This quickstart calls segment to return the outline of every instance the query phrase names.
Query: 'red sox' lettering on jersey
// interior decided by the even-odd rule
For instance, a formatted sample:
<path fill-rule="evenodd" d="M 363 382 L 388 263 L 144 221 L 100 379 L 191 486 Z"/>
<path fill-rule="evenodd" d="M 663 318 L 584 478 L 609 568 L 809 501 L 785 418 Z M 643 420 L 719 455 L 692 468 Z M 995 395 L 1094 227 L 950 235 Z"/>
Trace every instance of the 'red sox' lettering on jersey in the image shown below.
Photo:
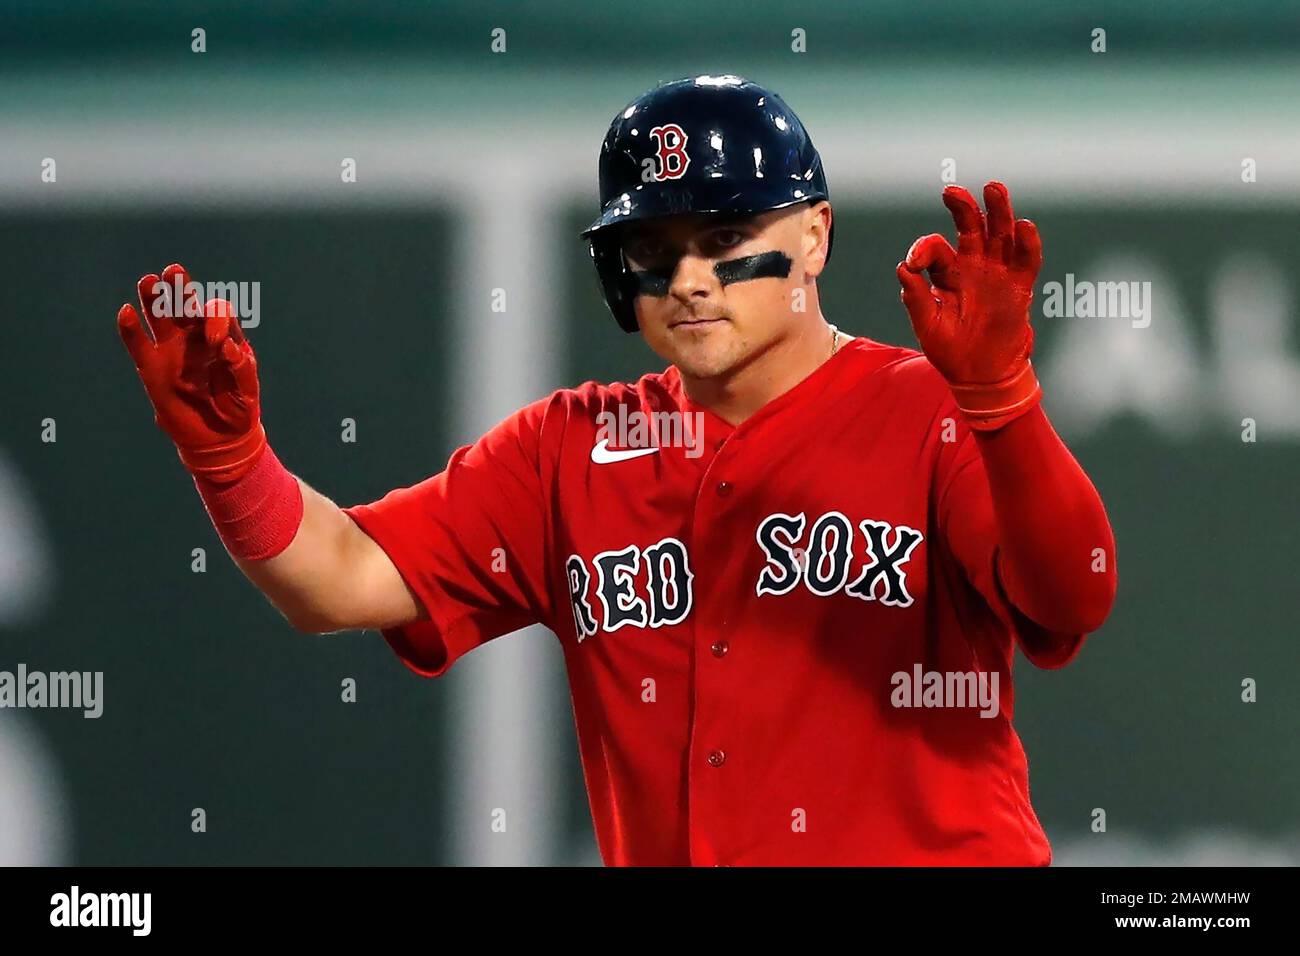
<path fill-rule="evenodd" d="M 1025 754 L 1012 725 L 1012 652 L 1026 622 L 1006 602 L 995 575 L 995 526 L 981 456 L 944 381 L 919 353 L 856 338 L 795 387 L 734 428 L 688 400 L 675 369 L 643 377 L 634 385 L 583 385 L 531 404 L 452 456 L 445 472 L 348 512 L 387 552 L 431 618 L 384 634 L 402 661 L 421 674 L 436 676 L 474 646 L 533 623 L 553 629 L 563 650 L 598 844 L 609 864 L 1046 864 L 1050 848 L 1029 801 Z M 655 454 L 612 459 L 591 454 L 603 439 L 596 419 L 621 407 L 644 414 L 704 414 L 702 453 L 664 446 Z M 894 674 L 969 673 L 996 691 L 996 708 L 898 707 Z M 493 570 L 493 555 L 505 552 L 505 569 Z"/>
<path fill-rule="evenodd" d="M 865 541 L 865 565 L 850 585 L 849 575 L 853 554 L 853 524 L 840 512 L 830 512 L 815 521 L 806 551 L 799 546 L 807 521 L 805 515 L 770 514 L 758 524 L 756 539 L 768 562 L 757 577 L 756 595 L 784 595 L 802 584 L 814 594 L 825 598 L 841 591 L 863 600 L 908 607 L 913 600 L 905 587 L 902 567 L 924 535 L 903 525 L 894 530 L 887 522 L 865 519 L 859 524 Z M 565 562 L 578 641 L 601 630 L 613 631 L 627 624 L 654 627 L 680 623 L 688 616 L 692 603 L 692 579 L 687 545 L 668 537 L 645 549 L 632 545 L 620 551 L 605 551 L 589 562 L 575 553 Z M 594 614 L 589 595 L 592 585 L 603 612 Z M 636 591 L 643 561 L 645 568 L 644 594 Z M 594 565 L 598 573 L 594 578 L 588 565 Z M 892 533 L 894 546 L 884 543 Z"/>

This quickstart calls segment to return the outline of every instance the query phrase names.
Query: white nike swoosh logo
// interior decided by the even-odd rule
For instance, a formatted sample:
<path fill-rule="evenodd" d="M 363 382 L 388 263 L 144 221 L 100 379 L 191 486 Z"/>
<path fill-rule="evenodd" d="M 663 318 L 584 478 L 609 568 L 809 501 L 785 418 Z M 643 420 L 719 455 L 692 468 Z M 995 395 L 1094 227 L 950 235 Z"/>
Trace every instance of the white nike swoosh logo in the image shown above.
<path fill-rule="evenodd" d="M 609 439 L 603 439 L 593 447 L 591 454 L 592 462 L 598 464 L 608 464 L 636 458 L 655 453 L 660 449 L 656 447 L 622 450 L 609 450 Z"/>

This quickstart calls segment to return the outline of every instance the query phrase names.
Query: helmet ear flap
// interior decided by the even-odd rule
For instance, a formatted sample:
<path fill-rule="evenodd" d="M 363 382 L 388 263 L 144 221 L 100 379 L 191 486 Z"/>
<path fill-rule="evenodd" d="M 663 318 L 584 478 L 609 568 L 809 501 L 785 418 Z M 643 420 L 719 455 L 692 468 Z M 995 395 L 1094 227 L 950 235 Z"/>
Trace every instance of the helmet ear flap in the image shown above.
<path fill-rule="evenodd" d="M 590 253 L 594 262 L 605 302 L 620 328 L 626 333 L 637 333 L 639 328 L 634 309 L 635 285 L 623 259 L 619 229 L 603 229 L 590 236 Z"/>

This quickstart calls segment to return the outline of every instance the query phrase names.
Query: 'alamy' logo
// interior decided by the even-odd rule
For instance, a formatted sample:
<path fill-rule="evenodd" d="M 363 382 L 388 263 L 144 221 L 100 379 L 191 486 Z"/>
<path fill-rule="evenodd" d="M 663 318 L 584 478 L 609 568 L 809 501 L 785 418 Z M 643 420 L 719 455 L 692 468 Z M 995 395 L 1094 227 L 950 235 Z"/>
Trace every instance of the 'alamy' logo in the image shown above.
<path fill-rule="evenodd" d="M 1147 328 L 1151 323 L 1152 281 L 1104 281 L 1076 280 L 1074 273 L 1066 273 L 1065 282 L 1049 281 L 1044 284 L 1042 310 L 1045 318 L 1109 318 L 1130 319 L 1134 328 Z"/>
<path fill-rule="evenodd" d="M 999 675 L 997 671 L 924 671 L 919 663 L 913 665 L 912 672 L 898 671 L 891 676 L 891 705 L 896 708 L 914 708 L 978 709 L 981 718 L 997 717 L 1000 708 Z"/>
<path fill-rule="evenodd" d="M 29 671 L 24 663 L 19 663 L 15 672 L 0 671 L 0 708 L 59 708 L 82 709 L 84 718 L 92 719 L 99 718 L 103 712 L 103 672 L 53 672 Z"/>
<path fill-rule="evenodd" d="M 56 893 L 51 898 L 50 925 L 56 927 L 131 927 L 134 936 L 148 936 L 151 930 L 151 893 L 82 893 L 77 885 L 73 885 L 69 893 Z"/>
<path fill-rule="evenodd" d="M 593 449 L 592 460 L 601 465 L 653 453 L 661 448 L 684 448 L 686 458 L 698 458 L 703 454 L 704 431 L 704 416 L 702 412 L 660 411 L 645 412 L 639 409 L 631 409 L 625 404 L 619 404 L 616 410 L 603 410 L 596 415 L 597 443 Z"/>

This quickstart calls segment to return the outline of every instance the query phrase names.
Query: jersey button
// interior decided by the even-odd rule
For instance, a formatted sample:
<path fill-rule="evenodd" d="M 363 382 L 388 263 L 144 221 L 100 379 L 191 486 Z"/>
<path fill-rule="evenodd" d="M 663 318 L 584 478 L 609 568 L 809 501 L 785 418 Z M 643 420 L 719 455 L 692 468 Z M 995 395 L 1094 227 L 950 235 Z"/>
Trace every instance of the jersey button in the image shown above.
<path fill-rule="evenodd" d="M 714 767 L 720 767 L 725 763 L 726 757 L 725 753 L 720 750 L 714 750 L 709 753 L 707 760 L 709 764 Z"/>
<path fill-rule="evenodd" d="M 724 640 L 719 640 L 711 645 L 711 650 L 714 656 L 718 658 L 724 657 L 729 652 L 729 644 Z"/>
<path fill-rule="evenodd" d="M 717 494 L 725 498 L 731 494 L 733 487 L 731 483 L 727 481 L 720 481 L 716 487 Z"/>

